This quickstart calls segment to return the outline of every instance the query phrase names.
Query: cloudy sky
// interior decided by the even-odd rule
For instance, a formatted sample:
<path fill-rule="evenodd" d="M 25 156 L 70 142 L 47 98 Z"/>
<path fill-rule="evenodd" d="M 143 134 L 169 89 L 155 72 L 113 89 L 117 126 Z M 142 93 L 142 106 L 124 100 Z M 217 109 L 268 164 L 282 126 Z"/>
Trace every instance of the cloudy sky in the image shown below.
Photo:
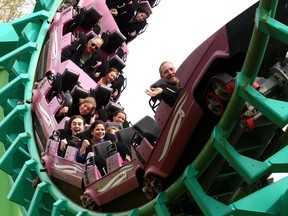
<path fill-rule="evenodd" d="M 125 109 L 128 114 L 128 120 L 134 123 L 146 115 L 155 116 L 148 103 L 149 98 L 143 91 L 160 78 L 158 71 L 159 66 L 162 61 L 167 60 L 172 61 L 177 68 L 193 50 L 218 29 L 249 6 L 256 2 L 255 0 L 247 0 L 235 1 L 231 0 L 205 1 L 179 0 L 175 1 L 167 0 L 162 0 L 159 5 L 153 8 L 153 13 L 148 20 L 149 24 L 145 32 L 129 44 L 129 53 L 124 70 L 125 77 L 127 77 L 128 85 L 119 101 Z"/>

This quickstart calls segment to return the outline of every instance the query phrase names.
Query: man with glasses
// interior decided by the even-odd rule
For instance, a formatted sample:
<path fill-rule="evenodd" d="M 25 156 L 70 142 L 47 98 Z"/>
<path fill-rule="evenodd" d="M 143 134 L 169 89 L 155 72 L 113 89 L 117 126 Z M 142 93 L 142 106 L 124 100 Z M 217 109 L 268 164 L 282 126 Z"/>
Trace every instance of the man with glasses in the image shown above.
<path fill-rule="evenodd" d="M 75 41 L 69 46 L 62 51 L 61 59 L 61 63 L 62 62 L 69 59 L 72 61 L 81 68 L 88 74 L 94 74 L 96 71 L 97 65 L 102 59 L 102 53 L 100 49 L 104 42 L 102 38 L 98 36 L 94 36 L 92 39 L 88 40 L 86 35 L 84 33 L 80 33 L 79 35 L 79 39 Z"/>
<path fill-rule="evenodd" d="M 181 87 L 180 81 L 176 75 L 176 69 L 172 63 L 168 61 L 163 61 L 165 62 L 162 62 L 159 68 L 159 71 L 161 79 L 161 83 L 157 86 L 152 86 L 148 89 L 145 90 L 146 94 L 147 94 L 153 98 L 157 99 L 162 100 L 172 108 L 179 94 Z"/>

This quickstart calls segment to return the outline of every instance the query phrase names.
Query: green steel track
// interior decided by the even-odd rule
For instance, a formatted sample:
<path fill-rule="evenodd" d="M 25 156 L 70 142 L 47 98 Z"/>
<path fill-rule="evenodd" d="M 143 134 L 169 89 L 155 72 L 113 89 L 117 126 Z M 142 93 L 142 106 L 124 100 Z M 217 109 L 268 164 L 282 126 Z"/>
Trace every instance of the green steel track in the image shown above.
<path fill-rule="evenodd" d="M 171 203 L 188 190 L 204 214 L 213 216 L 228 215 L 247 216 L 254 215 L 264 216 L 288 215 L 288 177 L 265 187 L 228 205 L 224 205 L 206 194 L 197 179 L 203 174 L 217 154 L 222 156 L 238 173 L 248 184 L 255 182 L 262 177 L 275 172 L 288 172 L 288 141 L 286 137 L 282 142 L 284 147 L 264 161 L 259 161 L 240 155 L 226 139 L 232 132 L 232 126 L 236 124 L 245 101 L 256 107 L 276 125 L 282 127 L 288 124 L 288 103 L 266 98 L 251 87 L 260 67 L 270 36 L 287 44 L 288 40 L 288 27 L 274 19 L 277 5 L 277 0 L 261 0 L 256 12 L 254 29 L 247 55 L 242 70 L 236 78 L 236 88 L 223 116 L 213 131 L 210 138 L 195 160 L 186 168 L 184 173 L 165 191 L 160 193 L 155 199 L 140 207 L 125 212 L 113 213 L 100 213 L 89 211 L 76 204 L 64 195 L 49 178 L 45 172 L 39 172 L 42 167 L 36 145 L 34 134 L 31 108 L 32 90 L 37 64 L 45 37 L 61 0 L 38 0 L 32 14 L 9 23 L 0 24 L 1 29 L 0 36 L 0 79 L 3 86 L 0 90 L 0 104 L 3 109 L 3 113 L 0 124 L 0 135 L 1 147 L 4 151 L 0 159 L 0 167 L 7 175 L 0 174 L 1 184 L 5 186 L 1 191 L 1 215 L 18 215 L 17 205 L 23 215 L 120 215 L 169 215 L 169 204 Z M 32 187 L 32 181 L 36 176 L 40 176 L 41 182 L 37 187 Z M 4 188 L 8 191 L 7 200 L 2 198 Z"/>

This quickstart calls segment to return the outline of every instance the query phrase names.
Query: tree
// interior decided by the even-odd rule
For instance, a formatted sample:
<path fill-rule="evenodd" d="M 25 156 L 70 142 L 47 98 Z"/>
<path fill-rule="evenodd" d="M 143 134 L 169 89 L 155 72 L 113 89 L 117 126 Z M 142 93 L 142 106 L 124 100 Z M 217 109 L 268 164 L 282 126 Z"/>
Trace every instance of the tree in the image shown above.
<path fill-rule="evenodd" d="M 35 0 L 0 0 L 0 9 L 1 7 L 0 14 L 0 22 L 10 22 L 17 18 L 21 17 L 28 14 L 32 12 L 33 8 L 34 3 L 35 5 Z"/>

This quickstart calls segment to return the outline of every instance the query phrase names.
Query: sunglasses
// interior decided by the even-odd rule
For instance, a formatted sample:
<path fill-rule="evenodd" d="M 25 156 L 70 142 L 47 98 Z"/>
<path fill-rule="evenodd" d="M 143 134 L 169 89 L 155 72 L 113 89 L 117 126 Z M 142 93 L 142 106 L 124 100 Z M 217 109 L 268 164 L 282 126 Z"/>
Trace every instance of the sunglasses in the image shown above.
<path fill-rule="evenodd" d="M 95 43 L 91 42 L 91 46 L 94 47 L 95 47 L 96 50 L 99 50 L 99 48 Z"/>

